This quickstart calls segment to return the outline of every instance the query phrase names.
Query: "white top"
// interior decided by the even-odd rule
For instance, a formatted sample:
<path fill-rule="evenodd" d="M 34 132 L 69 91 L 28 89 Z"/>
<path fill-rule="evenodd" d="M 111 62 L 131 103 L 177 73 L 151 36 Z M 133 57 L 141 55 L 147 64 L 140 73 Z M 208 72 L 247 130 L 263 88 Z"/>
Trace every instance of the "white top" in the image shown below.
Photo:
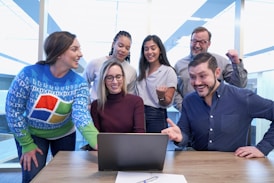
<path fill-rule="evenodd" d="M 161 106 L 159 103 L 158 97 L 156 91 L 156 87 L 159 86 L 164 86 L 177 88 L 177 78 L 175 70 L 171 67 L 165 65 L 161 65 L 155 72 L 151 74 L 141 81 L 137 81 L 136 88 L 136 94 L 142 98 L 144 102 L 144 106 L 145 105 L 157 108 L 166 108 L 170 107 L 173 103 L 171 102 L 169 106 Z M 148 69 L 145 74 L 148 75 Z M 172 100 L 173 101 L 174 96 Z"/>

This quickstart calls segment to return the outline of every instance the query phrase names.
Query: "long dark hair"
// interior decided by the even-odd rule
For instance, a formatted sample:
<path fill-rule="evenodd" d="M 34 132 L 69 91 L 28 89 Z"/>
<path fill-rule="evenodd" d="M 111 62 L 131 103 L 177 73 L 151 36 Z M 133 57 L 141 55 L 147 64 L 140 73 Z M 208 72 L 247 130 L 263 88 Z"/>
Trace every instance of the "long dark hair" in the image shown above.
<path fill-rule="evenodd" d="M 71 32 L 63 31 L 59 31 L 51 34 L 46 38 L 44 45 L 44 49 L 46 56 L 46 58 L 47 59 L 38 61 L 37 64 L 47 64 L 52 65 L 56 62 L 57 58 L 67 50 L 68 50 L 71 45 L 76 37 L 76 35 L 69 33 Z"/>
<path fill-rule="evenodd" d="M 147 41 L 151 41 L 151 40 L 156 43 L 160 50 L 159 60 L 160 64 L 161 64 L 172 67 L 171 66 L 169 62 L 166 54 L 166 50 L 163 43 L 162 42 L 160 38 L 156 35 L 148 35 L 144 40 L 142 44 L 142 45 L 139 63 L 139 72 L 138 81 L 140 81 L 145 78 L 146 78 L 145 70 L 149 67 L 149 63 L 145 57 L 144 54 L 144 46 Z"/>
<path fill-rule="evenodd" d="M 110 52 L 109 51 L 109 55 L 110 57 L 113 53 L 114 48 L 113 47 L 114 43 L 118 40 L 119 37 L 123 36 L 128 37 L 131 41 L 132 39 L 130 33 L 129 33 L 126 31 L 122 31 L 124 30 L 120 31 L 115 35 L 115 36 L 113 40 L 113 41 Z M 130 62 L 130 52 L 129 55 L 124 59 L 129 62 Z"/>

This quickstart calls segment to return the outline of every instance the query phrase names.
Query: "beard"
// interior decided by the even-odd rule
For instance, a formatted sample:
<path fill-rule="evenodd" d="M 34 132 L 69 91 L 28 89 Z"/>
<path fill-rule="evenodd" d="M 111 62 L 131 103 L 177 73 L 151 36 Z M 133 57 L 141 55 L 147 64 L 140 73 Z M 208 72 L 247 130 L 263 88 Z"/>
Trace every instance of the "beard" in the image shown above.
<path fill-rule="evenodd" d="M 202 95 L 200 94 L 196 88 L 198 86 L 195 86 L 195 89 L 198 94 L 201 98 L 204 98 L 210 95 L 214 89 L 216 85 L 217 81 L 216 82 L 216 78 L 214 75 L 214 84 L 211 86 L 206 85 L 207 89 L 208 87 L 208 92 L 206 94 Z"/>

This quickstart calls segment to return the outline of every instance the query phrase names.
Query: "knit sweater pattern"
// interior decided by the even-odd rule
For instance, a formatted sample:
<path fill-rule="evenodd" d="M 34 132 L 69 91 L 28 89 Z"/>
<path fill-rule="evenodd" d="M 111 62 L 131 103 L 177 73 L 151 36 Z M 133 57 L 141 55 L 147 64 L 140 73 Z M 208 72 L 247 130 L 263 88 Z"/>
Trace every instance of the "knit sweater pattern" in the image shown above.
<path fill-rule="evenodd" d="M 91 117 L 87 109 L 88 97 L 89 93 L 87 84 L 81 76 L 71 70 L 62 78 L 56 78 L 51 74 L 49 65 L 45 65 L 35 64 L 24 68 L 14 79 L 7 95 L 6 104 L 6 115 L 9 127 L 23 148 L 23 151 L 30 151 L 36 147 L 30 135 L 35 135 L 42 138 L 57 138 L 69 132 L 75 124 L 78 129 L 82 132 L 87 128 L 94 126 L 92 122 Z M 94 145 L 95 142 L 91 143 Z"/>

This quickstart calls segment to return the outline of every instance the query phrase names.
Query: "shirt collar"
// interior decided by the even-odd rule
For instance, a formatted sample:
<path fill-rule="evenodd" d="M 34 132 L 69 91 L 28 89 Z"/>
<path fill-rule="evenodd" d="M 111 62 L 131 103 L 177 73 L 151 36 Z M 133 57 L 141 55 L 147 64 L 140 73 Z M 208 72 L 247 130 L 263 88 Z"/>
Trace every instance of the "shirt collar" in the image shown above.
<path fill-rule="evenodd" d="M 222 95 L 224 91 L 225 86 L 224 82 L 219 80 L 220 84 L 217 89 L 216 92 L 215 91 L 217 97 L 220 98 Z"/>

